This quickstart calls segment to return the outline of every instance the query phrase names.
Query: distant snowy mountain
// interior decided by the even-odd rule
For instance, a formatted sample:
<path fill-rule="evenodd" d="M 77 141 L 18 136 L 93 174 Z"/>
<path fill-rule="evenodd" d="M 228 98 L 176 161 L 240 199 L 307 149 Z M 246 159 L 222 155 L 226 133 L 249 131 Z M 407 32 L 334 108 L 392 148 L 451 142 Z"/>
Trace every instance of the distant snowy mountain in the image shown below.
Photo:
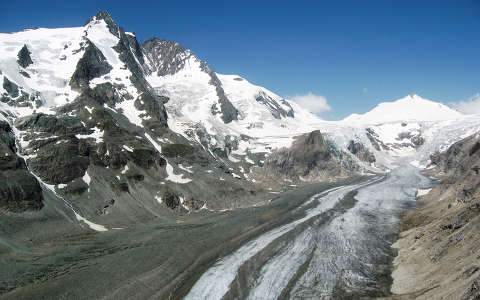
<path fill-rule="evenodd" d="M 353 114 L 342 120 L 346 124 L 370 124 L 391 122 L 400 121 L 439 121 L 463 118 L 463 114 L 441 103 L 425 99 L 415 94 L 413 94 L 392 102 L 385 102 L 381 103 L 365 114 Z"/>

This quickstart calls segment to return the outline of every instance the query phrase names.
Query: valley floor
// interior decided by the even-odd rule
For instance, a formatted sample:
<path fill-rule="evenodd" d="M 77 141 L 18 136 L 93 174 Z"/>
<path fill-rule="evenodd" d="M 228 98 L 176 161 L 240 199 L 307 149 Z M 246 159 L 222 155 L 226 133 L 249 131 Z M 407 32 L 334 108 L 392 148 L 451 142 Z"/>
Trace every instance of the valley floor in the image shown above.
<path fill-rule="evenodd" d="M 344 186 L 319 195 L 315 199 L 306 216 L 269 231 L 248 243 L 232 254 L 220 260 L 199 278 L 185 299 L 352 299 L 390 296 L 391 278 L 391 264 L 396 253 L 392 250 L 391 245 L 396 239 L 399 229 L 400 215 L 415 205 L 415 196 L 417 189 L 430 186 L 431 182 L 406 161 L 401 161 L 399 166 L 384 178 L 378 177 L 362 183 Z"/>
<path fill-rule="evenodd" d="M 268 205 L 215 213 L 204 210 L 178 219 L 176 223 L 163 224 L 152 222 L 128 228 L 99 233 L 80 228 L 67 218 L 58 218 L 58 208 L 46 202 L 46 207 L 41 211 L 45 216 L 42 222 L 32 221 L 28 213 L 21 218 L 11 218 L 6 214 L 0 217 L 0 228 L 3 232 L 0 241 L 0 299 L 120 299 L 162 299 L 169 298 L 178 299 L 184 296 L 193 284 L 216 260 L 229 254 L 251 240 L 263 233 L 303 217 L 312 204 L 301 206 L 311 197 L 335 186 L 352 184 L 362 179 L 353 178 L 334 183 L 313 184 L 279 195 L 272 195 L 273 199 Z"/>
<path fill-rule="evenodd" d="M 392 263 L 395 253 L 391 247 L 397 238 L 401 214 L 415 205 L 415 194 L 418 188 L 430 187 L 431 182 L 407 162 L 401 162 L 400 166 L 387 175 L 352 178 L 335 183 L 312 184 L 278 195 L 267 205 L 216 213 L 205 211 L 188 215 L 171 224 L 148 223 L 132 228 L 96 233 L 75 229 L 67 232 L 63 226 L 70 226 L 57 220 L 57 225 L 33 223 L 28 230 L 38 233 L 39 238 L 29 242 L 11 236 L 7 239 L 2 239 L 0 257 L 3 266 L 0 272 L 0 299 L 120 299 L 182 299 L 220 299 L 224 297 L 230 299 L 327 299 L 390 296 Z"/>

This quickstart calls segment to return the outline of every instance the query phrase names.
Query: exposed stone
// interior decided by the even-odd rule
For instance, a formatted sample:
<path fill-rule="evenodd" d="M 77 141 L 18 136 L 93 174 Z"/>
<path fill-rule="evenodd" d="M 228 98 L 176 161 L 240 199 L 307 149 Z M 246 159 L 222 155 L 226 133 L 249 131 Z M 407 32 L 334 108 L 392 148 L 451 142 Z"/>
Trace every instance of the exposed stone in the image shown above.
<path fill-rule="evenodd" d="M 283 117 L 294 117 L 293 109 L 292 109 L 290 105 L 286 100 L 282 99 L 280 102 L 285 105 L 291 108 L 287 111 L 283 108 L 273 99 L 264 92 L 262 90 L 256 97 L 256 101 L 264 105 L 269 109 L 273 117 L 280 120 Z"/>
<path fill-rule="evenodd" d="M 162 198 L 165 203 L 169 208 L 173 209 L 177 208 L 180 204 L 180 198 L 176 193 L 169 189 L 168 189 L 163 192 Z"/>
<path fill-rule="evenodd" d="M 303 136 L 298 137 L 290 148 L 283 148 L 275 152 L 268 156 L 265 162 L 265 168 L 267 173 L 271 173 L 271 176 L 284 176 L 290 180 L 307 180 L 311 181 L 316 180 L 324 180 L 330 177 L 343 176 L 348 170 L 352 171 L 358 167 L 345 156 L 329 142 L 325 141 L 319 129 Z"/>
<path fill-rule="evenodd" d="M 105 21 L 109 30 L 114 36 L 119 37 L 120 37 L 120 33 L 121 29 L 115 22 L 111 16 L 107 11 L 100 11 L 86 22 L 85 25 L 87 25 L 90 23 L 97 22 L 101 20 Z"/>
<path fill-rule="evenodd" d="M 191 146 L 183 144 L 168 144 L 162 147 L 162 154 L 169 158 L 178 157 L 183 157 L 194 153 L 195 149 Z"/>
<path fill-rule="evenodd" d="M 413 290 L 422 291 L 421 299 L 479 299 L 480 295 L 478 271 L 478 250 L 480 246 L 480 235 L 477 229 L 480 225 L 480 178 L 473 168 L 480 163 L 480 151 L 470 154 L 480 140 L 480 136 L 476 134 L 455 143 L 449 147 L 447 151 L 441 153 L 437 152 L 430 156 L 434 168 L 422 171 L 428 175 L 439 178 L 439 183 L 426 195 L 420 198 L 421 205 L 419 209 L 408 213 L 402 221 L 403 232 L 396 246 L 399 250 L 399 255 L 396 259 L 400 271 L 394 277 L 394 289 L 399 293 L 406 293 Z M 432 290 L 432 283 L 439 283 Z"/>
<path fill-rule="evenodd" d="M 139 166 L 146 169 L 149 169 L 155 165 L 160 167 L 164 167 L 166 164 L 166 160 L 161 157 L 155 149 L 149 149 L 145 148 L 141 149 L 137 148 L 132 152 L 129 152 L 129 156 L 134 163 Z"/>
<path fill-rule="evenodd" d="M 36 132 L 50 133 L 51 134 L 60 136 L 64 135 L 79 134 L 83 134 L 90 133 L 84 126 L 78 118 L 72 117 L 59 117 L 52 115 L 48 115 L 41 113 L 35 113 L 28 116 L 19 118 L 15 122 L 15 127 L 21 130 L 33 130 Z"/>
<path fill-rule="evenodd" d="M 19 52 L 17 56 L 18 58 L 17 63 L 24 68 L 26 68 L 31 64 L 33 64 L 33 62 L 30 56 L 30 54 L 31 54 L 26 45 L 24 45 Z"/>
<path fill-rule="evenodd" d="M 17 85 L 9 80 L 5 75 L 4 78 L 3 87 L 11 97 L 15 98 L 19 96 L 19 89 Z"/>
<path fill-rule="evenodd" d="M 194 57 L 192 53 L 176 42 L 165 40 L 161 40 L 157 38 L 152 38 L 142 43 L 141 46 L 152 69 L 150 71 L 155 73 L 159 76 L 172 75 L 183 69 L 187 60 Z"/>
<path fill-rule="evenodd" d="M 219 100 L 220 107 L 222 115 L 221 117 L 224 123 L 228 124 L 234 120 L 238 120 L 239 111 L 236 109 L 226 96 L 222 86 L 221 82 L 218 78 L 215 73 L 206 62 L 202 61 L 200 66 L 202 70 L 208 74 L 211 78 L 209 82 L 211 85 L 215 86 L 217 95 Z"/>
<path fill-rule="evenodd" d="M 93 89 L 86 89 L 82 95 L 85 98 L 89 98 L 93 100 L 102 106 L 106 104 L 113 107 L 118 103 L 122 101 L 122 99 L 116 91 L 115 87 L 109 82 L 96 85 Z"/>
<path fill-rule="evenodd" d="M 43 195 L 41 187 L 36 179 L 28 170 L 23 159 L 16 154 L 15 143 L 13 132 L 9 124 L 4 121 L 0 121 L 0 209 L 18 213 L 30 210 L 37 210 L 43 208 Z"/>
<path fill-rule="evenodd" d="M 413 136 L 411 139 L 412 142 L 415 147 L 416 148 L 417 148 L 425 143 L 425 139 L 423 137 L 419 136 Z"/>
<path fill-rule="evenodd" d="M 88 87 L 89 81 L 93 79 L 109 73 L 112 68 L 108 63 L 102 52 L 92 43 L 87 39 L 85 51 L 83 56 L 78 62 L 75 71 L 71 77 L 70 84 L 73 89 L 80 89 L 86 87 Z"/>
<path fill-rule="evenodd" d="M 29 165 L 34 173 L 36 174 L 46 182 L 50 184 L 56 184 L 67 183 L 77 178 L 84 176 L 90 162 L 88 156 L 81 152 L 81 143 L 75 136 L 64 140 L 58 144 L 55 139 L 51 142 L 41 147 L 37 150 L 37 156 L 28 160 Z"/>
<path fill-rule="evenodd" d="M 30 75 L 26 72 L 22 70 L 18 72 L 23 76 L 27 78 L 30 78 Z"/>
<path fill-rule="evenodd" d="M 150 117 L 148 121 L 144 122 L 146 127 L 151 130 L 153 130 L 167 127 L 167 116 L 165 108 L 163 104 L 165 97 L 161 97 L 150 93 L 142 93 L 137 99 L 134 103 L 137 109 L 146 111 Z"/>
<path fill-rule="evenodd" d="M 422 145 L 423 145 L 425 141 L 423 137 L 422 138 L 420 134 L 412 134 L 411 132 L 408 131 L 404 132 L 399 133 L 397 138 L 395 139 L 401 141 L 407 139 L 411 141 L 412 145 L 405 143 L 400 144 L 401 147 L 405 147 L 412 146 L 415 148 L 417 148 Z"/>
<path fill-rule="evenodd" d="M 366 147 L 362 144 L 362 143 L 351 140 L 348 145 L 347 148 L 350 152 L 356 156 L 362 161 L 370 163 L 372 163 L 376 161 L 375 155 Z"/>
<path fill-rule="evenodd" d="M 471 156 L 475 154 L 475 152 L 476 154 L 479 149 L 480 151 L 480 142 L 476 142 L 472 147 L 469 152 L 469 156 Z"/>
<path fill-rule="evenodd" d="M 135 37 L 131 36 L 127 36 L 123 30 L 119 27 L 119 33 L 120 41 L 113 49 L 119 53 L 119 58 L 132 73 L 130 80 L 140 94 L 139 98 L 134 102 L 137 109 L 145 110 L 151 118 L 145 125 L 148 129 L 156 129 L 168 127 L 167 120 L 168 117 L 164 105 L 164 98 L 159 97 L 155 91 L 145 79 L 144 76 L 144 71 L 148 71 L 146 66 L 142 66 L 137 62 L 144 63 L 143 53 L 139 52 L 142 56 L 136 56 L 137 51 L 131 51 L 132 47 L 137 47 L 137 42 Z"/>
<path fill-rule="evenodd" d="M 378 134 L 371 128 L 366 128 L 366 135 L 367 137 L 370 141 L 372 145 L 377 151 L 381 151 L 382 149 L 387 151 L 391 150 L 391 148 L 383 143 L 379 138 Z"/>

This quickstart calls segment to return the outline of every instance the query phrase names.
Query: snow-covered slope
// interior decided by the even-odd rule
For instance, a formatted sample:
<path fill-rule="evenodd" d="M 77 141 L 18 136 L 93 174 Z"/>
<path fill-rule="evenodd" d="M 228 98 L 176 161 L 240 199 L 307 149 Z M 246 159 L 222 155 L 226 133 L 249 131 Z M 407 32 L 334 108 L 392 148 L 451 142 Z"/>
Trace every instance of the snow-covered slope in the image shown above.
<path fill-rule="evenodd" d="M 447 147 L 462 137 L 480 130 L 480 116 L 467 116 L 441 103 L 425 99 L 417 95 L 413 94 L 392 102 L 384 102 L 379 104 L 371 110 L 363 114 L 352 114 L 338 123 L 339 125 L 348 126 L 357 131 L 364 131 L 359 135 L 367 138 L 370 149 L 382 161 L 377 164 L 390 168 L 395 166 L 396 157 L 410 157 L 413 161 L 413 165 L 424 166 L 428 164 L 429 155 L 433 152 Z M 356 135 L 355 139 L 363 139 Z"/>
<path fill-rule="evenodd" d="M 464 115 L 457 111 L 450 108 L 444 104 L 425 99 L 415 94 L 413 94 L 392 102 L 385 102 L 381 103 L 365 114 L 353 114 L 344 119 L 343 122 L 347 124 L 371 124 L 401 121 L 405 121 L 405 122 L 413 120 L 420 121 L 438 121 L 462 118 Z"/>
<path fill-rule="evenodd" d="M 44 103 L 44 107 L 58 106 L 73 100 L 77 95 L 68 84 L 77 64 L 78 60 L 83 56 L 83 50 L 80 45 L 83 41 L 84 27 L 72 28 L 48 29 L 43 28 L 32 30 L 27 30 L 11 34 L 0 33 L 0 69 L 2 72 L 0 78 L 3 84 L 5 76 L 28 93 L 36 92 L 40 93 L 39 97 Z M 24 68 L 17 63 L 17 54 L 25 44 L 30 52 L 34 63 Z M 0 93 L 4 93 L 6 89 L 0 85 Z"/>
<path fill-rule="evenodd" d="M 166 105 L 169 117 L 169 128 L 193 141 L 200 141 L 200 137 L 194 131 L 208 137 L 203 142 L 204 146 L 210 148 L 223 148 L 226 137 L 233 137 L 239 141 L 241 136 L 250 138 L 243 140 L 242 147 L 253 152 L 268 152 L 272 149 L 290 145 L 294 135 L 314 130 L 320 119 L 289 100 L 285 99 L 266 89 L 252 84 L 242 77 L 235 75 L 224 75 L 216 73 L 203 61 L 194 56 L 192 52 L 175 43 L 164 41 L 156 41 L 157 47 L 152 46 L 155 41 L 149 40 L 143 47 L 153 72 L 146 77 L 147 81 L 152 85 L 158 94 L 170 98 Z M 221 103 L 222 99 L 234 106 L 236 113 L 235 118 L 226 122 L 223 117 L 225 113 Z M 153 59 L 152 53 L 160 53 L 170 62 L 161 64 Z"/>

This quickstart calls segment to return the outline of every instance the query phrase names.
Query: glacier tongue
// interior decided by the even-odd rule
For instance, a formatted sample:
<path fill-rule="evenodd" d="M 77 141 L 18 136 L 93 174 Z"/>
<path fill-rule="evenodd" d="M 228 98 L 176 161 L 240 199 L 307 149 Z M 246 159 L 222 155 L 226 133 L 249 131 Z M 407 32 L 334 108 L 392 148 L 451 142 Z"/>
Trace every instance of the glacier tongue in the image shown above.
<path fill-rule="evenodd" d="M 365 183 L 342 187 L 316 196 L 317 206 L 307 211 L 307 216 L 272 230 L 249 242 L 232 254 L 216 262 L 194 285 L 185 299 L 218 299 L 237 294 L 248 295 L 246 299 L 277 299 L 280 295 L 292 297 L 329 299 L 341 291 L 352 297 L 388 295 L 389 260 L 393 255 L 390 248 L 397 227 L 399 214 L 414 203 L 416 189 L 430 187 L 430 181 L 421 175 L 417 169 L 410 165 L 408 159 L 396 162 L 401 166 L 388 175 L 386 180 L 373 179 Z M 294 229 L 298 232 L 288 239 L 281 239 Z M 242 266 L 247 265 L 248 274 L 240 274 Z M 346 195 L 357 190 L 354 201 Z M 377 280 L 381 277 L 385 277 L 385 282 Z M 316 222 L 306 222 L 315 218 Z M 247 282 L 244 287 L 241 282 Z M 259 255 L 262 251 L 267 253 Z"/>

